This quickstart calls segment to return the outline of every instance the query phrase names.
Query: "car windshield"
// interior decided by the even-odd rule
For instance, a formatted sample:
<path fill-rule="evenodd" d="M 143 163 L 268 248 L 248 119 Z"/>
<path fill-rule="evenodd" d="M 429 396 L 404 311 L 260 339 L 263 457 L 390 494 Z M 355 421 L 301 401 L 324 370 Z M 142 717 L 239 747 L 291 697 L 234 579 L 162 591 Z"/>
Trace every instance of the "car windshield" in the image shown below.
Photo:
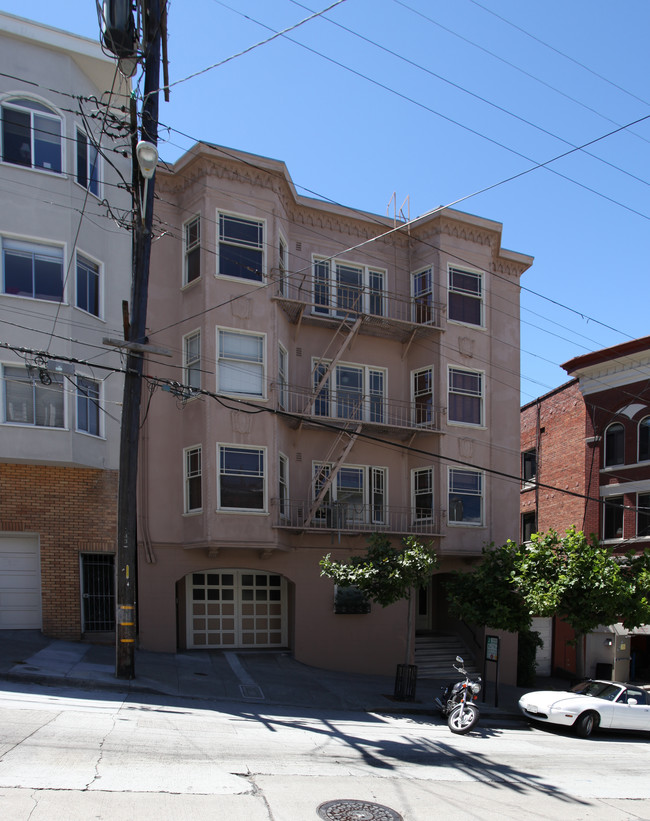
<path fill-rule="evenodd" d="M 621 691 L 620 687 L 610 683 L 595 681 L 584 681 L 570 688 L 572 692 L 598 698 L 601 698 L 609 701 L 613 701 L 617 698 Z"/>

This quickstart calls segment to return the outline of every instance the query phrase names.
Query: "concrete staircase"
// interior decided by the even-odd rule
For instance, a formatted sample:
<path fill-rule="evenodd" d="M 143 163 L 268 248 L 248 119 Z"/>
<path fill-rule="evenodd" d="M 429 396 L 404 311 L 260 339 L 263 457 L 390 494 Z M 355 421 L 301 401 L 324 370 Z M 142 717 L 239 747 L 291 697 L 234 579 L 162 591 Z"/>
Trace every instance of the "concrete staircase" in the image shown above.
<path fill-rule="evenodd" d="M 474 655 L 458 636 L 452 635 L 433 634 L 416 636 L 415 655 L 415 663 L 418 668 L 418 679 L 440 679 L 445 680 L 454 677 L 455 672 L 452 666 L 455 662 L 456 656 L 461 656 L 464 660 L 466 670 L 471 674 L 480 672 L 475 665 Z"/>

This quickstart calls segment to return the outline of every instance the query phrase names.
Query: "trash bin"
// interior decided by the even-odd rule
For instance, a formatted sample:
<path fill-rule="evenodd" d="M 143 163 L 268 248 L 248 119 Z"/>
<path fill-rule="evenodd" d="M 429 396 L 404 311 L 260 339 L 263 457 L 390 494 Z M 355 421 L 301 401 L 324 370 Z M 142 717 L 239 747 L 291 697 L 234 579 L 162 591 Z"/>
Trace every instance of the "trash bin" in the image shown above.
<path fill-rule="evenodd" d="M 402 701 L 413 701 L 415 698 L 417 678 L 417 665 L 411 665 L 401 664 L 397 666 L 394 693 L 394 699 Z"/>

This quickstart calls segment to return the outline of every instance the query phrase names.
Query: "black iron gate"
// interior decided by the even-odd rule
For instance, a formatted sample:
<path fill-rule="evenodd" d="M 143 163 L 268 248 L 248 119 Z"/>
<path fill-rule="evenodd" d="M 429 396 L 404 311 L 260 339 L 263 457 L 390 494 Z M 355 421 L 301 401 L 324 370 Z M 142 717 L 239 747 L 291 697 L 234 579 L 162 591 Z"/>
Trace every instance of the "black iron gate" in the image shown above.
<path fill-rule="evenodd" d="M 82 591 L 83 613 L 83 632 L 98 632 L 113 631 L 115 627 L 115 559 L 113 555 L 103 554 L 82 554 Z"/>

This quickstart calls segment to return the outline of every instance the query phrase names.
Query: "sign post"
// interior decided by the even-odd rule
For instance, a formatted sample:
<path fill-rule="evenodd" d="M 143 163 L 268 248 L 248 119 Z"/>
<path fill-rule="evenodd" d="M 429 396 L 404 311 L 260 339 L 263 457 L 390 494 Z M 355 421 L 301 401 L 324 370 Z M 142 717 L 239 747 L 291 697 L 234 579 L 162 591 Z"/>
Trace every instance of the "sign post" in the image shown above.
<path fill-rule="evenodd" d="M 494 704 L 495 708 L 498 708 L 498 696 L 499 674 L 499 636 L 486 636 L 485 653 L 485 663 L 490 662 L 495 663 L 496 667 L 495 684 L 495 699 Z M 484 678 L 486 696 L 487 694 L 487 676 L 485 673 Z"/>

